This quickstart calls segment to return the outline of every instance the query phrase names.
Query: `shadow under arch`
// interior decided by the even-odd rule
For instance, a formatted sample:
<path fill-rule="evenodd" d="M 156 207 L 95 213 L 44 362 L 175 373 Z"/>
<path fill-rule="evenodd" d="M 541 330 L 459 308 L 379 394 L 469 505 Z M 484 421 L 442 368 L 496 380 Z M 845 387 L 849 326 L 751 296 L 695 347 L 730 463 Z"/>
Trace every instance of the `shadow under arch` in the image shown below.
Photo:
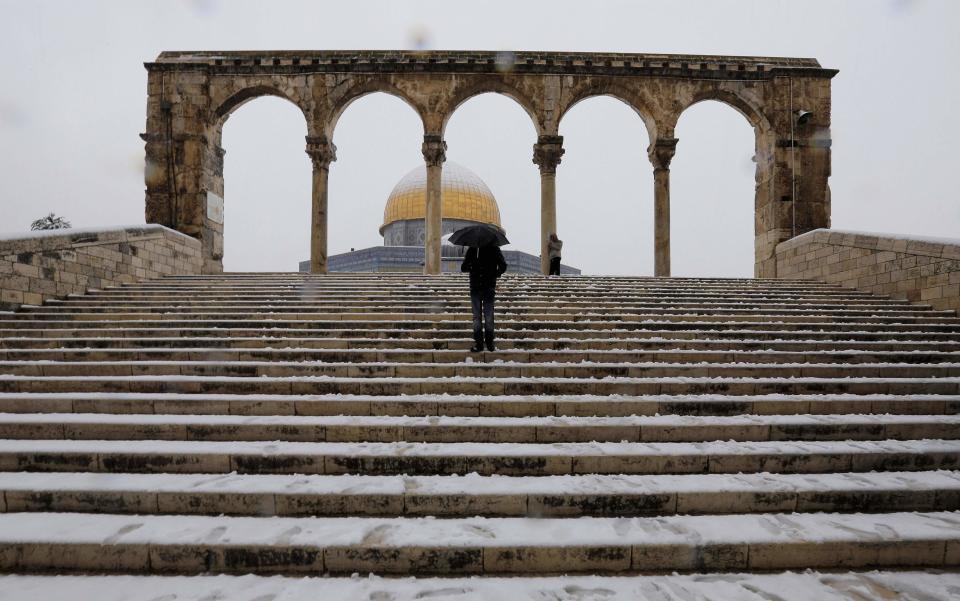
<path fill-rule="evenodd" d="M 389 83 L 378 80 L 366 80 L 350 88 L 337 97 L 330 109 L 329 117 L 324 125 L 325 129 L 324 134 L 332 141 L 336 127 L 342 115 L 352 103 L 370 94 L 381 93 L 396 97 L 401 100 L 412 109 L 419 119 L 423 130 L 427 130 L 426 110 L 419 105 L 399 88 Z"/>
<path fill-rule="evenodd" d="M 443 135 L 450 120 L 460 107 L 473 98 L 486 94 L 491 93 L 506 97 L 514 101 L 529 116 L 535 132 L 538 137 L 544 133 L 544 128 L 531 99 L 516 88 L 506 83 L 495 80 L 488 80 L 473 84 L 456 91 L 449 103 L 441 124 L 441 135 Z"/>
<path fill-rule="evenodd" d="M 761 133 L 767 124 L 760 113 L 748 114 L 746 106 L 738 106 L 705 93 L 700 98 L 684 107 L 675 125 L 679 144 L 670 168 L 671 254 L 672 259 L 671 274 L 680 277 L 752 277 L 755 273 L 757 240 L 764 235 L 758 215 L 762 200 L 760 182 L 764 166 L 756 158 L 769 137 Z M 703 247 L 713 249 L 704 254 Z"/>
<path fill-rule="evenodd" d="M 558 117 L 557 124 L 558 131 L 563 119 L 575 106 L 588 99 L 598 97 L 609 97 L 621 102 L 633 110 L 643 123 L 648 134 L 650 145 L 654 144 L 659 134 L 658 124 L 653 116 L 653 111 L 649 109 L 645 102 L 625 88 L 612 83 L 599 83 L 577 90 L 572 97 L 562 108 Z"/>

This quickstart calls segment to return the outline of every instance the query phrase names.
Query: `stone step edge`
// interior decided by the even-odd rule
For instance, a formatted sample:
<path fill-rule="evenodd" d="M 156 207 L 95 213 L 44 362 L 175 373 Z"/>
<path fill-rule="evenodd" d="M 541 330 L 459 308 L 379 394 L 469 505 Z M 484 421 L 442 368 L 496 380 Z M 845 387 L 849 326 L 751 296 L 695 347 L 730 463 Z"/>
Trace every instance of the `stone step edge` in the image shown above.
<path fill-rule="evenodd" d="M 23 376 L 0 374 L 0 392 L 61 392 L 73 388 L 73 392 L 170 392 L 272 394 L 314 394 L 335 393 L 385 395 L 408 394 L 473 394 L 492 397 L 504 395 L 551 394 L 648 395 L 721 393 L 731 395 L 829 393 L 842 394 L 921 394 L 960 395 L 960 377 L 927 378 L 837 377 L 666 377 L 549 378 L 533 377 L 377 377 L 287 376 L 283 377 L 255 376 L 244 377 L 172 375 L 114 376 Z"/>
<path fill-rule="evenodd" d="M 181 516 L 133 516 L 57 513 L 0 513 L 0 569 L 74 571 L 212 573 L 236 572 L 445 574 L 548 573 L 614 573 L 699 570 L 724 571 L 779 569 L 878 567 L 948 567 L 960 564 L 960 518 L 952 512 L 872 514 L 792 514 L 676 516 L 625 520 L 612 518 L 531 519 L 525 518 L 475 518 L 440 520 L 421 518 L 278 518 Z"/>
<path fill-rule="evenodd" d="M 207 376 L 322 376 L 356 378 L 367 376 L 407 378 L 448 378 L 452 377 L 593 379 L 614 376 L 624 378 L 665 377 L 747 377 L 837 377 L 836 372 L 841 371 L 849 377 L 895 378 L 960 378 L 960 362 L 808 362 L 654 361 L 612 362 L 577 361 L 528 362 L 505 359 L 490 361 L 413 362 L 409 361 L 354 361 L 227 359 L 208 360 L 194 359 L 147 359 L 130 360 L 0 359 L 0 374 L 52 377 L 69 376 L 114 376 L 160 375 Z M 728 375 L 736 371 L 752 371 L 756 374 Z"/>
<path fill-rule="evenodd" d="M 948 440 L 882 441 L 810 441 L 671 443 L 394 443 L 272 442 L 60 440 L 4 440 L 0 440 L 0 471 L 112 472 L 175 473 L 273 473 L 394 475 L 401 474 L 463 475 L 467 474 L 529 476 L 603 474 L 678 474 L 771 472 L 794 473 L 866 472 L 882 470 L 915 471 L 956 468 L 960 463 L 960 442 Z"/>
<path fill-rule="evenodd" d="M 943 511 L 960 509 L 960 471 L 845 473 L 823 474 L 813 483 L 807 475 L 777 473 L 637 476 L 615 475 L 516 477 L 506 476 L 384 476 L 153 474 L 125 473 L 95 474 L 80 472 L 0 472 L 0 512 L 55 512 L 280 516 L 469 516 L 532 517 L 623 516 L 842 511 Z"/>
<path fill-rule="evenodd" d="M 231 394 L 152 392 L 0 392 L 0 409 L 9 413 L 70 413 L 123 414 L 132 413 L 261 416 L 311 415 L 316 416 L 346 415 L 519 417 L 669 415 L 791 415 L 868 414 L 951 415 L 960 413 L 960 395 L 905 394 L 900 396 L 885 394 L 796 394 L 733 395 L 710 393 L 695 395 L 513 395 L 489 396 L 470 394 L 365 395 L 351 394 Z"/>
<path fill-rule="evenodd" d="M 919 313 L 912 315 L 879 315 L 869 312 L 863 315 L 840 315 L 817 311 L 796 314 L 747 312 L 742 314 L 702 313 L 638 313 L 626 312 L 613 314 L 567 313 L 522 313 L 497 311 L 499 321 L 504 324 L 525 324 L 529 323 L 590 325 L 623 323 L 648 325 L 652 323 L 693 324 L 723 323 L 736 325 L 759 324 L 822 325 L 826 324 L 849 325 L 921 326 L 960 326 L 960 318 Z M 321 322 L 377 324 L 401 322 L 431 324 L 458 322 L 470 323 L 472 316 L 469 312 L 451 312 L 313 313 L 307 312 L 273 313 L 264 311 L 244 313 L 145 312 L 85 313 L 37 312 L 15 313 L 13 319 L 0 320 L 0 325 L 21 324 L 163 323 L 194 322 L 202 324 L 230 322 L 252 323 L 269 322 L 292 324 Z"/>
<path fill-rule="evenodd" d="M 0 349 L 8 351 L 124 351 L 128 352 L 173 351 L 282 352 L 357 353 L 369 352 L 386 353 L 466 353 L 472 340 L 463 338 L 418 339 L 422 346 L 393 347 L 375 346 L 396 340 L 387 338 L 263 337 L 143 337 L 0 337 Z M 901 354 L 928 353 L 950 355 L 960 353 L 960 342 L 942 342 L 926 340 L 877 340 L 689 339 L 684 338 L 662 339 L 643 338 L 627 339 L 603 339 L 607 345 L 634 343 L 637 348 L 574 348 L 567 346 L 556 347 L 558 343 L 583 345 L 599 341 L 595 339 L 558 340 L 546 338 L 499 339 L 501 353 L 599 354 L 739 353 L 802 354 Z M 552 346 L 516 347 L 517 341 L 531 345 L 539 343 Z M 295 344 L 322 343 L 331 346 L 295 346 Z M 175 342 L 184 345 L 150 346 Z M 450 343 L 461 345 L 463 348 L 449 348 Z M 816 347 L 809 349 L 791 349 L 798 346 Z M 401 344 L 413 344 L 409 338 Z M 943 346 L 957 350 L 942 350 Z M 781 351 L 777 347 L 789 347 Z M 291 346 L 276 346 L 283 343 Z M 208 346 L 187 346 L 204 344 Z"/>
<path fill-rule="evenodd" d="M 887 350 L 829 349 L 798 351 L 767 349 L 715 349 L 697 350 L 675 349 L 619 349 L 597 350 L 553 349 L 521 349 L 499 350 L 495 353 L 472 353 L 467 349 L 368 348 L 330 349 L 299 347 L 269 348 L 175 347 L 97 348 L 14 348 L 0 347 L 0 362 L 41 360 L 46 361 L 66 361 L 70 360 L 123 362 L 151 360 L 150 355 L 186 355 L 185 359 L 163 358 L 162 361 L 231 361 L 265 361 L 265 358 L 248 357 L 240 359 L 239 355 L 284 356 L 304 355 L 296 362 L 303 362 L 314 356 L 324 363 L 376 364 L 391 363 L 441 364 L 464 363 L 463 358 L 471 358 L 470 362 L 543 363 L 605 365 L 629 363 L 687 364 L 698 358 L 703 362 L 754 363 L 753 358 L 785 359 L 781 364 L 813 364 L 809 359 L 873 359 L 864 364 L 881 364 L 919 365 L 934 359 L 953 359 L 960 364 L 960 351 Z M 417 360 L 392 361 L 393 357 L 404 355 L 424 356 Z M 94 355 L 117 355 L 116 359 L 85 359 Z M 220 355 L 217 359 L 190 358 L 190 355 Z M 900 361 L 877 361 L 875 357 L 896 358 Z M 19 355 L 56 358 L 51 359 L 19 358 Z M 660 357 L 679 357 L 669 360 L 655 360 Z M 542 355 L 543 359 L 531 359 L 530 355 Z M 925 359 L 925 361 L 903 361 L 909 359 Z M 829 364 L 845 362 L 830 360 Z M 322 358 L 333 355 L 333 360 Z M 377 356 L 371 360 L 366 355 Z M 437 358 L 452 359 L 442 361 Z"/>
<path fill-rule="evenodd" d="M 339 442 L 488 442 L 495 443 L 630 442 L 782 441 L 960 439 L 960 415 L 908 416 L 873 415 L 694 417 L 661 416 L 603 417 L 427 417 L 385 416 L 206 416 L 175 414 L 0 413 L 0 439 L 256 441 Z"/>

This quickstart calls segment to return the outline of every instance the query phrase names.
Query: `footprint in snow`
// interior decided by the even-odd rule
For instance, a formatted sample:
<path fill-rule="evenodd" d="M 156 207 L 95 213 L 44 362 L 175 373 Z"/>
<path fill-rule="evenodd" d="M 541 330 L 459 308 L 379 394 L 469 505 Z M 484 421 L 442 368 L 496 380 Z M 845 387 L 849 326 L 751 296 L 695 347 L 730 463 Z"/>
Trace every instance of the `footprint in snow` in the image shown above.
<path fill-rule="evenodd" d="M 573 584 L 563 587 L 563 591 L 569 595 L 572 601 L 586 601 L 589 599 L 601 599 L 615 595 L 614 591 L 604 588 L 585 588 Z"/>
<path fill-rule="evenodd" d="M 218 542 L 222 537 L 226 533 L 227 529 L 225 526 L 220 526 L 211 530 L 207 535 L 204 540 L 205 543 L 210 544 Z"/>
<path fill-rule="evenodd" d="M 104 540 L 102 544 L 112 544 L 116 542 L 123 536 L 142 527 L 143 525 L 141 522 L 136 524 L 130 524 L 122 527 L 114 534 Z"/>
<path fill-rule="evenodd" d="M 472 533 L 488 539 L 495 539 L 496 537 L 495 533 L 491 530 L 485 527 L 480 526 L 476 525 L 469 524 L 465 526 L 465 529 Z"/>
<path fill-rule="evenodd" d="M 473 592 L 473 590 L 468 588 L 445 588 L 433 590 L 418 592 L 413 599 L 429 599 L 429 598 L 442 596 L 444 597 L 464 595 Z"/>

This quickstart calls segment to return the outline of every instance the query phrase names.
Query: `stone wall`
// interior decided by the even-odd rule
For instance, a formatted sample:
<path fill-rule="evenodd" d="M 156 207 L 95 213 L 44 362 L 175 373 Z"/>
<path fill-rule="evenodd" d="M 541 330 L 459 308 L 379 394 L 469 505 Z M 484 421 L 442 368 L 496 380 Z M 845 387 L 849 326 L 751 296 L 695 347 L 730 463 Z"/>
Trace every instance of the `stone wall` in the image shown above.
<path fill-rule="evenodd" d="M 777 277 L 784 279 L 814 279 L 915 302 L 927 303 L 938 309 L 960 311 L 960 239 L 911 238 L 884 234 L 818 229 L 798 236 L 777 246 Z"/>
<path fill-rule="evenodd" d="M 23 304 L 37 305 L 48 299 L 83 292 L 88 289 L 168 275 L 183 274 L 200 274 L 202 265 L 200 241 L 158 224 L 100 230 L 59 230 L 26 234 L 21 237 L 0 237 L 0 308 L 14 309 Z"/>

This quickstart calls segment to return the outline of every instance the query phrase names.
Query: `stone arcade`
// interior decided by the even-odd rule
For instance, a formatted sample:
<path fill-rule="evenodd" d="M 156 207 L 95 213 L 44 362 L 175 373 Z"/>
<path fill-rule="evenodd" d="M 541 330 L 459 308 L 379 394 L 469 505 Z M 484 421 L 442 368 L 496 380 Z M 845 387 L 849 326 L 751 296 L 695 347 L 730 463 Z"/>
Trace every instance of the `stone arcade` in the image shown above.
<path fill-rule="evenodd" d="M 332 141 L 338 118 L 352 101 L 371 92 L 387 92 L 404 100 L 419 114 L 424 127 L 423 153 L 427 175 L 424 273 L 435 274 L 441 271 L 441 176 L 445 155 L 444 128 L 457 107 L 473 96 L 487 92 L 501 93 L 517 101 L 531 117 L 538 136 L 533 146 L 533 159 L 541 173 L 541 268 L 547 273 L 546 242 L 556 230 L 556 173 L 564 151 L 559 125 L 564 114 L 582 99 L 601 94 L 618 98 L 635 110 L 646 126 L 650 139 L 636 142 L 647 146 L 655 177 L 655 276 L 670 275 L 669 204 L 669 165 L 678 145 L 674 130 L 682 111 L 702 100 L 717 100 L 736 108 L 751 123 L 756 133 L 755 276 L 776 277 L 776 245 L 801 233 L 830 226 L 830 80 L 838 71 L 822 68 L 815 59 L 684 55 L 532 52 L 273 51 L 269 52 L 165 52 L 145 67 L 149 71 L 146 143 L 146 222 L 165 225 L 201 240 L 205 273 L 221 273 L 223 248 L 223 150 L 220 145 L 223 124 L 234 109 L 254 98 L 268 94 L 290 100 L 302 110 L 307 124 L 306 150 L 313 162 L 311 272 L 327 272 L 327 178 L 337 152 Z"/>

